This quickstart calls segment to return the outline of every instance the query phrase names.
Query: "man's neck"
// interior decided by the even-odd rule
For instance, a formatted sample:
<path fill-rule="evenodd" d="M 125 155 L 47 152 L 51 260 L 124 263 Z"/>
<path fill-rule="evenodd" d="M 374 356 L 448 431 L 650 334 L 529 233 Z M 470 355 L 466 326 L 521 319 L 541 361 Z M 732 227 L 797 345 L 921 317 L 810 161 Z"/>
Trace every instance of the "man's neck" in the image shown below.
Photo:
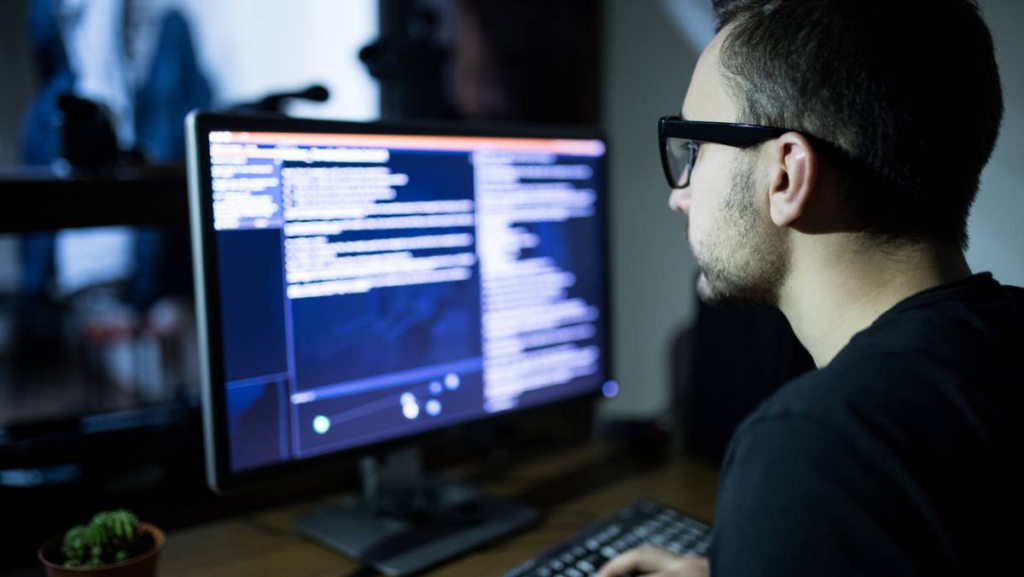
<path fill-rule="evenodd" d="M 836 236 L 794 255 L 791 273 L 781 293 L 780 306 L 800 340 L 810 353 L 819 368 L 828 364 L 855 334 L 867 328 L 881 315 L 901 301 L 927 289 L 970 276 L 971 272 L 960 248 L 931 244 L 922 244 L 894 249 L 870 248 L 853 237 Z"/>

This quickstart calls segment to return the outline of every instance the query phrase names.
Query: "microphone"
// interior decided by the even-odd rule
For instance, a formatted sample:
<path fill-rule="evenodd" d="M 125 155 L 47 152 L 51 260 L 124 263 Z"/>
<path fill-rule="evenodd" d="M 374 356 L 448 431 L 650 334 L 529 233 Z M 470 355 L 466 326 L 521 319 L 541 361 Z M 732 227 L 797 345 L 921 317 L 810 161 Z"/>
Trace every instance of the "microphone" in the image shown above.
<path fill-rule="evenodd" d="M 289 97 L 303 99 L 316 102 L 326 102 L 329 98 L 329 92 L 327 88 L 319 84 L 314 84 L 302 91 L 292 95 Z"/>
<path fill-rule="evenodd" d="M 283 112 L 283 106 L 286 100 L 291 99 L 298 99 L 316 102 L 324 102 L 328 100 L 330 95 L 329 90 L 321 84 L 314 84 L 302 90 L 290 92 L 274 93 L 270 94 L 259 100 L 252 103 L 239 105 L 232 107 L 234 111 L 266 112 L 280 114 Z"/>

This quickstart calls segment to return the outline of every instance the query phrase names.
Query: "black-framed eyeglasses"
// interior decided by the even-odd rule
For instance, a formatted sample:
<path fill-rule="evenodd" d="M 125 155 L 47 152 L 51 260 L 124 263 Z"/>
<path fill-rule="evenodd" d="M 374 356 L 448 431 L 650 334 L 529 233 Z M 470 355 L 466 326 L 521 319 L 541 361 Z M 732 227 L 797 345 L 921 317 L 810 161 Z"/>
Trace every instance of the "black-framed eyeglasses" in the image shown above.
<path fill-rule="evenodd" d="M 737 147 L 745 147 L 777 137 L 791 131 L 786 129 L 754 125 L 683 120 L 680 116 L 666 116 L 659 119 L 659 140 L 662 164 L 669 186 L 673 188 L 684 188 L 688 186 L 701 142 L 708 142 Z"/>

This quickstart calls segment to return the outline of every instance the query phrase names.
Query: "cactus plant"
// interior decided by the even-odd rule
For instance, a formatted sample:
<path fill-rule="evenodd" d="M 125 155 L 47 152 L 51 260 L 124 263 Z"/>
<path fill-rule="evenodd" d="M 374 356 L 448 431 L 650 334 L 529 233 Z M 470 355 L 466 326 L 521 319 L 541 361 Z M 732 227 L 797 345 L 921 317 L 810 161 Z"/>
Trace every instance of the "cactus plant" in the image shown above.
<path fill-rule="evenodd" d="M 123 509 L 97 513 L 87 525 L 78 525 L 66 532 L 61 549 L 65 556 L 65 567 L 91 567 L 121 562 L 147 550 L 153 544 L 147 539 L 143 539 L 144 533 L 140 531 L 138 519 L 133 513 Z"/>

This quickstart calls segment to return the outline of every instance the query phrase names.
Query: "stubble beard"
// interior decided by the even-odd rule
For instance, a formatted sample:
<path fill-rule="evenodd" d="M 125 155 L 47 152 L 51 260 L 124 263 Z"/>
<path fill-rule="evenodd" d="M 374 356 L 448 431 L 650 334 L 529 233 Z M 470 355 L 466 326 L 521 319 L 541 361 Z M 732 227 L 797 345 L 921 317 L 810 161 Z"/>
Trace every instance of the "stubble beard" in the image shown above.
<path fill-rule="evenodd" d="M 697 285 L 698 295 L 704 303 L 716 306 L 778 306 L 781 290 L 789 271 L 789 253 L 787 239 L 758 208 L 754 191 L 756 185 L 751 157 L 740 160 L 734 168 L 728 193 L 721 210 L 719 226 L 699 249 L 695 246 L 694 255 L 701 273 Z"/>

